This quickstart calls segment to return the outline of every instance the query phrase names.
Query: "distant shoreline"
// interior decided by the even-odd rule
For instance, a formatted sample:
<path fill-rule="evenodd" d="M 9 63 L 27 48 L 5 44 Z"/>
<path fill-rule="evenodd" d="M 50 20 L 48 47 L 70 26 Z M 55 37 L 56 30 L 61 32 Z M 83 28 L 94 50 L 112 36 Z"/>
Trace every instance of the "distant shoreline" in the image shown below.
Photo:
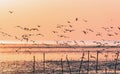
<path fill-rule="evenodd" d="M 88 45 L 90 46 L 85 45 L 87 46 L 81 45 L 66 45 L 62 44 L 64 45 L 50 44 L 0 44 L 0 48 L 120 48 L 120 46 L 111 45 L 107 46 L 93 45 Z"/>

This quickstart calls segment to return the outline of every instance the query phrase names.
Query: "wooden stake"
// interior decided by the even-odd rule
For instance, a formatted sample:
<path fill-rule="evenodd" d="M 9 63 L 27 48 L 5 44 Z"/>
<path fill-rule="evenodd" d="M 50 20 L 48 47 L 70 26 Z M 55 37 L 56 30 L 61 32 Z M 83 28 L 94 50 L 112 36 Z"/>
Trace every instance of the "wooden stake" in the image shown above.
<path fill-rule="evenodd" d="M 96 64 L 96 74 L 98 74 L 98 61 L 99 51 L 97 51 L 97 55 Z"/>
<path fill-rule="evenodd" d="M 33 74 L 35 74 L 35 56 L 33 56 Z"/>
<path fill-rule="evenodd" d="M 61 64 L 62 74 L 63 74 L 63 62 L 61 57 Z"/>
<path fill-rule="evenodd" d="M 84 56 L 84 50 L 82 56 L 82 57 L 79 69 L 79 74 L 80 74 L 83 62 Z"/>
<path fill-rule="evenodd" d="M 116 73 L 118 61 L 119 56 L 119 52 L 118 50 L 116 54 L 115 65 L 115 69 L 114 74 L 118 74 Z"/>
<path fill-rule="evenodd" d="M 70 65 L 69 62 L 67 55 L 66 54 L 66 58 L 69 69 L 70 74 L 72 74 L 71 71 Z"/>
<path fill-rule="evenodd" d="M 89 68 L 90 56 L 90 51 L 88 51 L 88 65 L 87 74 L 89 74 Z"/>
<path fill-rule="evenodd" d="M 45 51 L 43 54 L 43 68 L 44 74 L 46 73 L 45 70 L 46 72 L 45 67 Z"/>

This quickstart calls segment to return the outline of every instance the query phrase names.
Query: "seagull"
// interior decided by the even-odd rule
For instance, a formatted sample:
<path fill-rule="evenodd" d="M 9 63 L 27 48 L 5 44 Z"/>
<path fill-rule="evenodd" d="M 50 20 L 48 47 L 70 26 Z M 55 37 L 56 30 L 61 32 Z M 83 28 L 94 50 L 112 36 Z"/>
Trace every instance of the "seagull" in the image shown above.
<path fill-rule="evenodd" d="M 40 31 L 36 28 L 31 28 L 30 31 L 33 31 L 31 30 L 36 31 Z"/>
<path fill-rule="evenodd" d="M 85 34 L 89 33 L 88 32 L 83 30 L 82 32 Z"/>
<path fill-rule="evenodd" d="M 101 36 L 103 35 L 99 32 L 95 35 L 97 36 Z"/>
<path fill-rule="evenodd" d="M 68 36 L 62 35 L 57 35 L 57 36 L 65 38 L 70 38 Z"/>
<path fill-rule="evenodd" d="M 115 36 L 112 34 L 108 34 L 110 33 L 106 34 L 109 36 Z"/>
<path fill-rule="evenodd" d="M 69 21 L 67 21 L 67 23 L 72 23 Z"/>
<path fill-rule="evenodd" d="M 10 11 L 8 12 L 12 14 L 13 12 L 14 11 Z"/>
<path fill-rule="evenodd" d="M 70 31 L 68 32 L 76 31 L 73 29 L 65 29 L 65 31 Z"/>
<path fill-rule="evenodd" d="M 78 18 L 74 19 L 77 21 L 78 21 Z"/>
<path fill-rule="evenodd" d="M 44 37 L 44 35 L 40 33 L 35 35 L 38 36 L 38 35 Z"/>
<path fill-rule="evenodd" d="M 87 20 L 83 19 L 84 22 L 89 22 Z"/>
<path fill-rule="evenodd" d="M 61 28 L 65 26 L 66 25 L 60 25 L 58 23 L 56 28 Z"/>
<path fill-rule="evenodd" d="M 59 33 L 56 31 L 51 31 L 54 33 Z"/>
<path fill-rule="evenodd" d="M 72 25 L 69 25 L 69 27 L 72 27 Z"/>
<path fill-rule="evenodd" d="M 116 27 L 119 29 L 120 31 L 120 27 Z"/>
<path fill-rule="evenodd" d="M 116 32 L 113 33 L 116 35 L 118 35 L 118 33 Z"/>
<path fill-rule="evenodd" d="M 92 32 L 95 32 L 91 29 L 87 29 L 89 28 L 85 29 Z"/>
<path fill-rule="evenodd" d="M 37 27 L 42 27 L 39 25 L 37 25 Z"/>

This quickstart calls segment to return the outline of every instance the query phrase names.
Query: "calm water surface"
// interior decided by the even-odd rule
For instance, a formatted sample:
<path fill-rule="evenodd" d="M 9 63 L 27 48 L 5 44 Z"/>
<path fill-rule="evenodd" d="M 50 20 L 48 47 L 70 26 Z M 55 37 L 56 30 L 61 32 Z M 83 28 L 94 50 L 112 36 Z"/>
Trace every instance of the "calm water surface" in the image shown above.
<path fill-rule="evenodd" d="M 92 57 L 92 56 L 95 57 L 95 58 L 90 58 L 90 60 L 95 60 L 96 57 L 97 53 L 96 51 L 102 51 L 99 54 L 99 60 L 104 60 L 107 58 L 104 56 L 108 55 L 107 59 L 110 60 L 114 60 L 114 59 L 116 56 L 115 52 L 118 51 L 120 51 L 120 48 L 0 48 L 0 61 L 11 61 L 24 60 L 28 61 L 33 60 L 33 56 L 35 56 L 37 60 L 43 60 L 43 53 L 45 53 L 45 59 L 48 60 L 60 60 L 62 58 L 64 60 L 66 60 L 66 57 L 67 55 L 70 60 L 80 60 L 83 54 L 83 50 L 84 52 L 84 60 L 87 60 L 88 56 L 88 50 L 89 52 L 90 50 L 90 54 L 89 56 Z"/>

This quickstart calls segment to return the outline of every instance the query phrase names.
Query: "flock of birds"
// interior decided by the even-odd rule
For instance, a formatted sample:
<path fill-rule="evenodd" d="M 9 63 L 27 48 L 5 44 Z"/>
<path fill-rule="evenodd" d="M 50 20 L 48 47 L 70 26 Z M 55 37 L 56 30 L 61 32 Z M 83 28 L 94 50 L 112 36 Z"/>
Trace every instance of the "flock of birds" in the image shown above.
<path fill-rule="evenodd" d="M 55 28 L 55 30 L 49 31 L 52 35 L 54 35 L 59 38 L 62 39 L 62 38 L 67 40 L 68 41 L 64 41 L 62 42 L 58 40 L 55 41 L 57 45 L 63 45 L 70 46 L 70 44 L 73 44 L 78 46 L 82 44 L 85 45 L 87 45 L 87 42 L 83 40 L 69 40 L 69 38 L 72 38 L 66 34 L 72 33 L 74 36 L 74 32 L 77 30 L 73 27 L 76 26 L 71 24 L 74 24 L 70 21 L 66 21 L 67 25 L 63 25 L 57 24 Z M 31 27 L 33 28 L 28 27 L 24 27 L 19 25 L 14 27 L 14 28 L 24 31 L 25 31 L 25 35 L 24 32 L 22 35 L 18 36 L 12 35 L 7 33 L 7 32 L 2 31 L 1 32 L 2 28 L 0 28 L 0 35 L 5 37 L 8 36 L 6 37 L 11 37 L 17 40 L 22 41 L 32 42 L 32 43 L 37 45 L 38 43 L 34 40 L 32 40 L 32 37 L 38 36 L 36 37 L 40 36 L 41 39 L 41 37 L 45 37 L 47 36 L 43 33 L 40 33 L 40 28 L 42 28 L 41 25 L 36 25 L 36 27 Z M 91 28 L 85 28 L 85 29 L 80 31 L 83 35 L 88 36 L 88 34 L 94 34 L 94 36 L 101 38 L 103 38 L 107 36 L 111 37 L 118 36 L 119 36 L 120 28 L 119 26 L 115 27 L 111 26 L 109 27 L 101 27 L 101 30 L 103 30 L 102 32 L 98 32 L 95 30 Z M 100 40 L 102 41 L 92 41 L 93 44 L 100 46 L 108 46 L 110 42 L 110 41 L 102 39 Z M 113 41 L 113 44 L 117 46 L 120 46 L 120 41 Z M 77 18 L 75 18 L 74 21 L 76 22 L 81 21 L 81 19 Z M 84 23 L 88 23 L 88 20 L 84 19 L 82 19 L 82 20 Z M 96 59 L 96 56 L 90 55 L 90 58 L 92 58 Z M 17 48 L 15 52 L 17 52 L 21 50 L 21 48 Z M 32 53 L 28 50 L 26 50 L 24 51 L 31 54 Z M 10 14 L 13 14 L 13 11 L 9 11 Z M 108 58 L 108 54 L 105 54 L 105 57 Z M 101 53 L 101 51 L 97 52 L 100 53 Z M 48 45 L 44 43 L 46 46 Z M 117 31 L 117 32 L 114 31 L 118 30 Z M 120 53 L 115 53 L 118 54 Z M 107 34 L 104 34 L 105 33 Z M 79 37 L 79 34 L 78 35 Z"/>
<path fill-rule="evenodd" d="M 36 25 L 38 26 L 32 28 L 26 27 L 25 27 L 18 25 L 19 26 L 15 26 L 15 28 L 25 31 L 29 32 L 27 34 L 23 34 L 20 36 L 14 36 L 2 31 L 0 31 L 0 34 L 3 36 L 13 37 L 18 40 L 23 41 L 31 42 L 35 43 L 37 41 L 30 39 L 34 36 L 38 36 L 43 37 L 47 36 L 45 34 L 39 33 L 40 31 L 38 30 L 42 27 L 40 25 Z M 58 24 L 56 25 L 56 29 L 51 31 L 51 33 L 55 35 L 60 38 L 66 38 L 66 40 L 70 40 L 68 39 L 72 37 L 66 35 L 69 33 L 73 33 L 72 32 L 76 31 L 74 27 L 75 26 L 70 24 L 74 24 L 70 21 L 67 21 L 67 25 L 62 25 Z M 116 28 L 111 26 L 109 27 L 101 27 L 102 31 L 103 29 L 105 34 L 106 32 L 106 35 L 110 37 L 115 36 L 119 36 L 120 27 L 119 26 L 117 27 Z M 98 32 L 90 28 L 86 28 L 80 32 L 84 34 L 82 35 L 86 35 L 90 33 L 91 35 L 91 33 L 95 34 L 96 37 L 105 37 L 102 32 Z M 103 46 L 109 44 L 109 42 L 104 43 L 104 44 L 100 41 L 94 41 L 92 42 L 98 45 Z M 79 42 L 74 40 L 73 42 L 76 44 L 77 44 L 81 43 L 86 44 L 85 41 L 82 40 L 80 41 Z M 120 45 L 120 41 L 114 41 L 114 44 Z M 83 22 L 87 23 L 88 21 L 84 19 L 83 20 L 82 18 Z M 114 29 L 117 29 L 118 31 L 119 32 L 114 32 L 113 33 Z M 76 23 L 78 20 L 79 22 L 79 18 L 75 18 Z M 12 14 L 14 12 L 8 11 Z M 102 39 L 102 41 L 107 41 L 103 39 Z M 68 45 L 69 43 L 71 41 L 68 41 Z M 66 42 L 63 43 L 67 44 Z M 35 32 L 37 33 L 32 33 Z M 57 41 L 56 42 L 57 44 Z"/>
<path fill-rule="evenodd" d="M 36 27 L 31 27 L 33 28 L 28 27 L 24 27 L 19 25 L 14 27 L 17 29 L 19 29 L 23 31 L 27 32 L 27 35 L 26 33 L 19 36 L 15 36 L 7 33 L 3 31 L 2 31 L 0 31 L 0 35 L 10 37 L 12 37 L 17 40 L 30 42 L 35 43 L 36 43 L 36 41 L 31 39 L 31 38 L 36 36 L 39 37 L 37 36 L 43 37 L 47 37 L 47 35 L 40 33 L 40 28 L 42 28 L 41 25 L 36 25 Z M 111 26 L 107 27 L 101 27 L 101 30 L 104 30 L 101 32 L 97 31 L 91 28 L 85 28 L 85 29 L 80 31 L 83 35 L 87 36 L 89 33 L 89 35 L 92 34 L 91 36 L 93 35 L 97 37 L 101 38 L 102 41 L 107 41 L 103 39 L 105 38 L 104 37 L 108 36 L 110 37 L 119 36 L 120 28 L 120 26 L 115 27 Z M 65 25 L 57 24 L 55 29 L 51 31 L 47 31 L 50 32 L 58 38 L 63 39 L 61 38 L 68 40 L 71 38 L 72 40 L 72 36 L 69 36 L 70 33 L 74 35 L 75 31 L 76 31 L 75 27 L 76 26 L 71 24 L 75 24 L 70 21 L 66 21 L 67 25 Z M 105 42 L 97 41 L 93 41 L 92 43 L 96 44 L 100 46 L 108 45 L 109 43 L 109 41 L 104 43 Z M 78 22 L 78 21 L 86 23 L 88 23 L 88 20 L 84 19 L 81 19 L 76 17 L 74 20 L 74 22 Z M 77 41 L 73 40 L 72 42 L 76 45 L 79 45 L 81 43 L 85 44 L 87 43 L 83 40 Z M 114 41 L 114 45 L 115 43 L 118 47 L 120 45 L 120 41 Z M 64 42 L 64 44 L 68 44 L 68 46 L 71 41 L 66 41 L 68 42 Z M 13 11 L 9 11 L 10 14 L 12 14 L 15 12 Z M 59 44 L 59 40 L 55 42 L 57 43 L 55 44 Z M 0 30 L 3 30 L 2 29 L 1 27 Z M 117 32 L 114 31 L 118 30 L 117 31 Z M 79 34 L 78 35 L 79 37 Z"/>

